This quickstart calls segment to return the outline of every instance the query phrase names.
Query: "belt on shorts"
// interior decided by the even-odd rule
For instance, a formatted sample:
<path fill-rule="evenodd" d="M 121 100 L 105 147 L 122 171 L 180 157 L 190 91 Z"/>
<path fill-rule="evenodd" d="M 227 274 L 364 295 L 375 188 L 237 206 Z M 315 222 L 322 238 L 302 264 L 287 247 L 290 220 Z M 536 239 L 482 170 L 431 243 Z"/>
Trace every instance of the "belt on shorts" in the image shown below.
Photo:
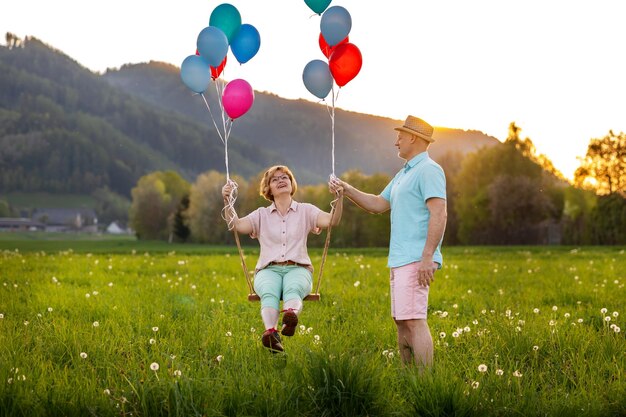
<path fill-rule="evenodd" d="M 269 263 L 268 266 L 297 266 L 306 267 L 309 265 L 301 264 L 290 260 L 286 260 L 288 261 L 278 262 L 274 261 Z"/>

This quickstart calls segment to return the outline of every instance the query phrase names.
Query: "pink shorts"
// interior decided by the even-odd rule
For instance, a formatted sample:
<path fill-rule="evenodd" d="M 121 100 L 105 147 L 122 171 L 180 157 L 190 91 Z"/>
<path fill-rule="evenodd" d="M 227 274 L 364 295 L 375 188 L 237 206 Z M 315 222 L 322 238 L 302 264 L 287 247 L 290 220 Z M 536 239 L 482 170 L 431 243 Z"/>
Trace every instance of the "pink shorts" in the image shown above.
<path fill-rule="evenodd" d="M 399 267 L 391 268 L 390 273 L 391 315 L 395 320 L 426 319 L 428 302 L 429 287 L 419 286 L 417 278 L 417 262 L 415 262 Z"/>

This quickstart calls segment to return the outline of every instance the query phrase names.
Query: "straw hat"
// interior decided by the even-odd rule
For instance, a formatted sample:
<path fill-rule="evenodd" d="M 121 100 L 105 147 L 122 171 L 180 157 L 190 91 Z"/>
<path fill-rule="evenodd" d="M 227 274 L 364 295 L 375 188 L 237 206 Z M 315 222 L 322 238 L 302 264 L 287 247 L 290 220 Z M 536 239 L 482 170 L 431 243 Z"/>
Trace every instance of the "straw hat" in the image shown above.
<path fill-rule="evenodd" d="M 394 130 L 406 132 L 410 134 L 415 135 L 431 143 L 434 142 L 433 135 L 434 128 L 422 119 L 409 115 L 406 120 L 403 126 L 394 128 Z"/>

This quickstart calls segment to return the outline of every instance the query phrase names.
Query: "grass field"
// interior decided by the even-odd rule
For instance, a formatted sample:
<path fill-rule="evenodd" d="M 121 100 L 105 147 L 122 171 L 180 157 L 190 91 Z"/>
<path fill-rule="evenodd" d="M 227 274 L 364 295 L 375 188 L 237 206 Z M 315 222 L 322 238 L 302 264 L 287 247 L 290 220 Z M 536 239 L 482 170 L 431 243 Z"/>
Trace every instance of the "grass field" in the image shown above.
<path fill-rule="evenodd" d="M 430 291 L 429 323 L 435 342 L 435 367 L 425 376 L 401 367 L 390 313 L 385 250 L 331 250 L 324 269 L 320 302 L 306 302 L 297 335 L 284 341 L 286 354 L 272 355 L 261 347 L 262 325 L 257 304 L 246 301 L 247 288 L 235 248 L 138 243 L 131 240 L 55 242 L 0 239 L 0 416 L 534 416 L 626 416 L 626 346 L 624 321 L 626 301 L 626 256 L 624 248 L 503 247 L 444 247 L 445 263 Z M 246 250 L 249 269 L 253 267 L 258 251 Z M 312 251 L 314 265 L 319 266 L 320 251 Z"/>

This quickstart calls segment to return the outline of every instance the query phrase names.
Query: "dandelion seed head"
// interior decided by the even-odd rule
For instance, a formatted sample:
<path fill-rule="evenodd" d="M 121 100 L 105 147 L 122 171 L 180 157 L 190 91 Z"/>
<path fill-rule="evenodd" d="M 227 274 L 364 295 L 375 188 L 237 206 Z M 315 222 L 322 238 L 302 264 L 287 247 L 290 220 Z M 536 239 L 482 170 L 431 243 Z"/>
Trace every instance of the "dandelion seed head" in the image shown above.
<path fill-rule="evenodd" d="M 103 394 L 108 396 L 108 395 L 112 394 L 111 393 L 109 389 L 104 389 L 103 392 Z"/>
<path fill-rule="evenodd" d="M 173 374 L 175 375 L 173 376 L 180 377 L 182 374 L 181 370 L 175 370 Z"/>
<path fill-rule="evenodd" d="M 534 308 L 533 311 L 533 313 L 537 314 L 541 311 L 537 308 Z"/>
<path fill-rule="evenodd" d="M 88 353 L 82 352 L 81 351 L 80 356 L 82 359 L 86 359 L 88 355 L 86 354 Z"/>
<path fill-rule="evenodd" d="M 53 310 L 53 308 L 52 307 L 48 307 L 47 310 L 48 312 L 52 312 Z"/>
<path fill-rule="evenodd" d="M 535 345 L 534 347 L 533 345 L 533 351 L 538 351 L 539 347 L 540 346 Z"/>
<path fill-rule="evenodd" d="M 495 373 L 497 374 L 495 375 L 502 376 L 504 373 L 505 372 L 501 369 L 497 369 Z"/>
<path fill-rule="evenodd" d="M 446 333 L 444 332 L 440 332 L 439 335 L 440 338 L 444 338 L 446 337 Z"/>
<path fill-rule="evenodd" d="M 152 345 L 156 344 L 156 340 L 154 338 L 150 338 L 149 340 L 149 344 Z"/>
<path fill-rule="evenodd" d="M 556 305 L 552 307 L 552 311 L 556 312 L 558 309 L 558 308 Z"/>
<path fill-rule="evenodd" d="M 458 338 L 459 337 L 459 333 L 455 331 L 455 332 L 452 333 L 452 337 L 454 338 Z"/>
<path fill-rule="evenodd" d="M 478 369 L 478 371 L 482 373 L 487 372 L 488 368 L 486 364 L 480 364 L 477 369 Z"/>
<path fill-rule="evenodd" d="M 150 369 L 153 371 L 158 371 L 160 367 L 158 363 L 154 362 L 152 364 L 151 362 Z"/>
<path fill-rule="evenodd" d="M 354 287 L 358 287 L 360 285 L 360 281 L 357 281 L 353 283 Z"/>
<path fill-rule="evenodd" d="M 523 374 L 518 370 L 515 370 L 512 374 L 513 376 L 518 378 L 522 377 Z"/>
<path fill-rule="evenodd" d="M 621 329 L 619 328 L 621 327 L 615 326 L 615 328 L 613 329 L 615 333 L 620 333 Z"/>
<path fill-rule="evenodd" d="M 620 315 L 619 314 L 617 311 L 614 311 L 612 314 L 613 317 L 616 318 Z"/>
<path fill-rule="evenodd" d="M 607 322 L 610 322 L 611 321 L 611 317 L 609 316 L 607 316 L 603 319 Z"/>
<path fill-rule="evenodd" d="M 603 308 L 600 310 L 602 314 L 606 314 L 608 310 L 606 309 L 608 308 Z"/>
<path fill-rule="evenodd" d="M 98 321 L 94 321 L 92 325 L 94 326 L 92 327 L 99 327 L 100 323 Z"/>
<path fill-rule="evenodd" d="M 155 326 L 153 328 L 152 326 L 152 331 L 154 332 L 158 332 L 159 330 L 159 328 Z"/>
<path fill-rule="evenodd" d="M 583 320 L 584 319 L 580 318 L 576 321 L 579 323 L 583 323 Z"/>
<path fill-rule="evenodd" d="M 227 336 L 225 337 L 230 337 L 232 336 L 232 332 L 231 331 L 227 331 L 225 335 Z"/>
<path fill-rule="evenodd" d="M 477 389 L 479 387 L 480 383 L 477 381 L 472 382 L 472 385 L 471 385 L 473 389 Z"/>
<path fill-rule="evenodd" d="M 216 358 L 216 360 L 218 363 L 222 361 L 224 359 L 223 355 L 218 355 Z"/>

